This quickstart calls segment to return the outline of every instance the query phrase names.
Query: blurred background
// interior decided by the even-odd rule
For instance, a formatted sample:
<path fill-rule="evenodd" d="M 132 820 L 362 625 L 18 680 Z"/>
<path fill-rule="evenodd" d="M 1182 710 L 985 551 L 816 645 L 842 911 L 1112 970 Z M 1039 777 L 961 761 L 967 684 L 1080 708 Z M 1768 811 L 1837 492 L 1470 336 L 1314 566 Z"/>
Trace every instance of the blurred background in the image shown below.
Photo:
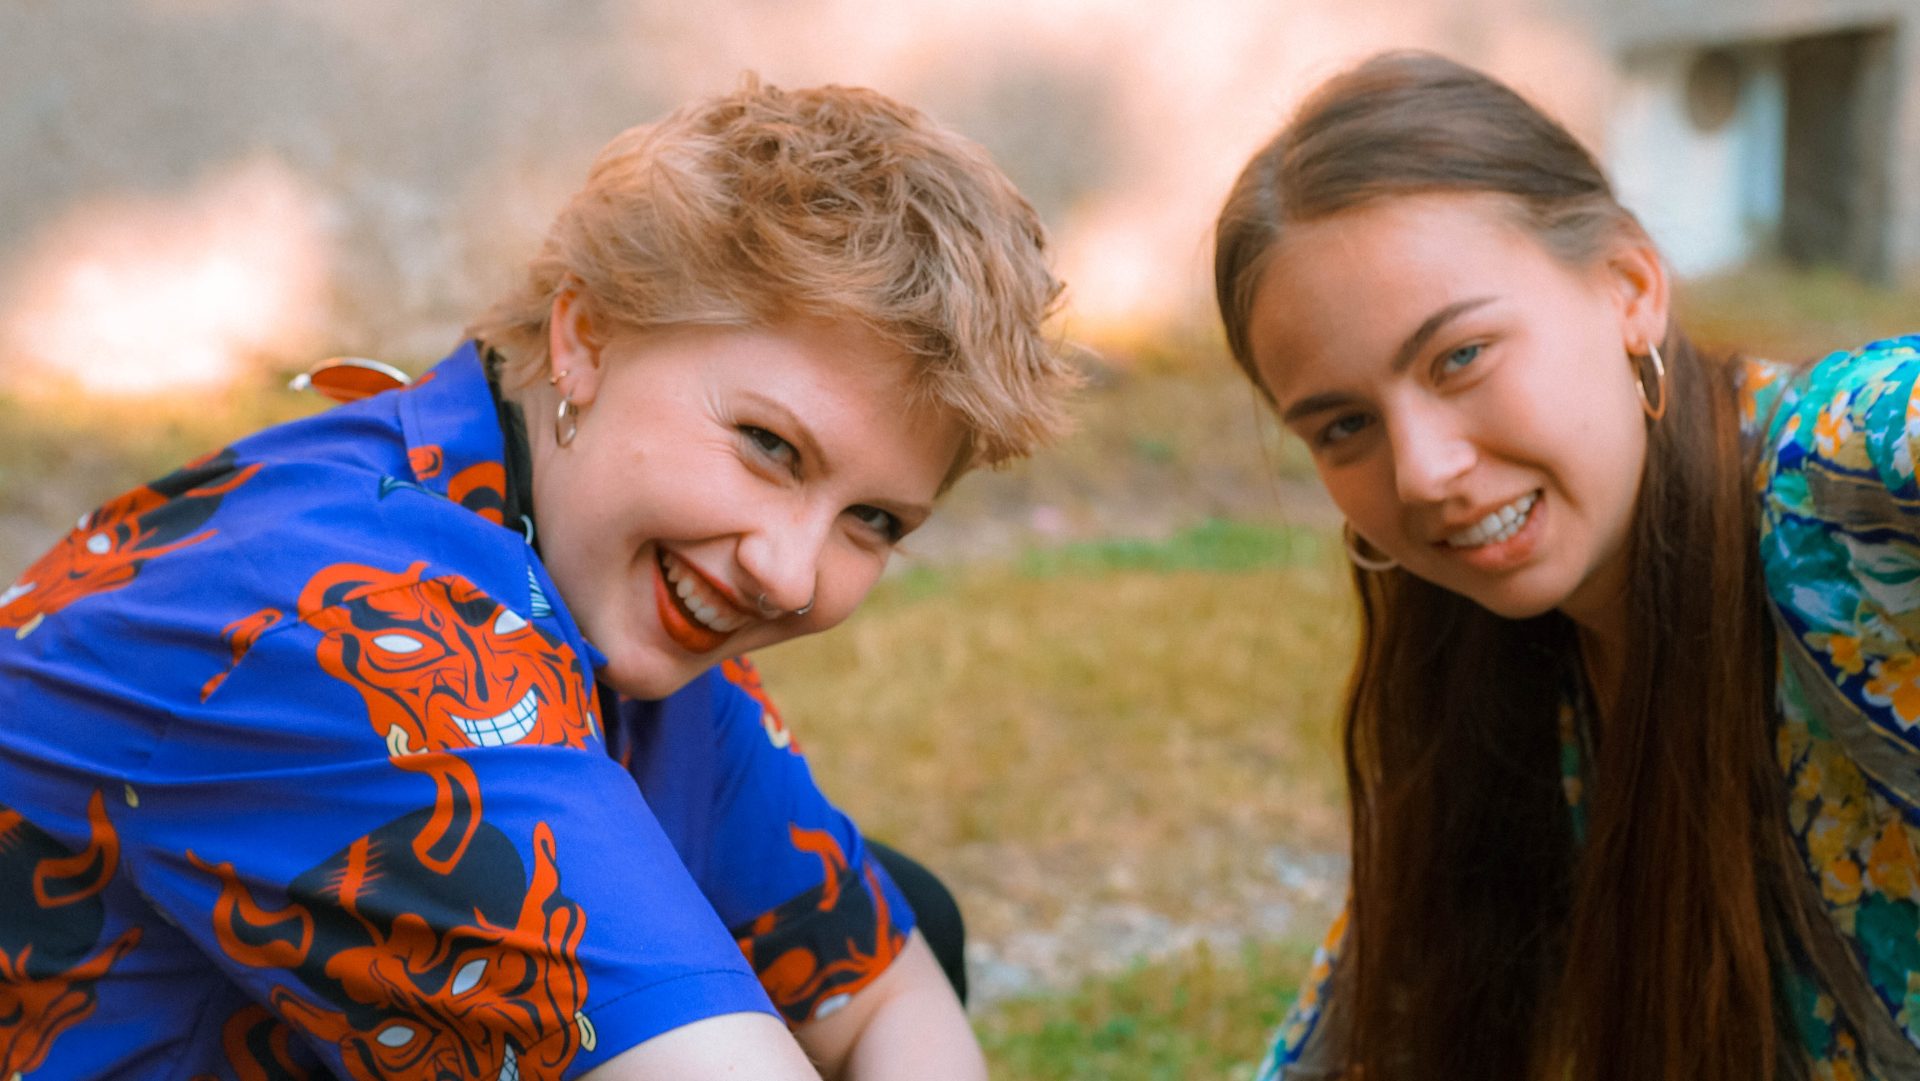
<path fill-rule="evenodd" d="M 337 352 L 379 357 L 416 371 L 438 358 L 532 252 L 549 218 L 608 137 L 754 71 L 776 84 L 863 83 L 911 101 L 989 148 L 1047 219 L 1070 295 L 1057 332 L 1091 374 L 1077 438 L 1022 468 L 967 480 L 852 624 L 759 658 L 828 788 L 877 834 L 914 851 L 954 883 L 971 918 L 977 1019 L 1001 1077 L 1245 1076 L 1343 888 L 1343 816 L 1334 724 L 1352 630 L 1336 523 L 1303 462 L 1230 369 L 1212 324 L 1207 273 L 1210 219 L 1238 167 L 1315 81 L 1383 47 L 1435 48 L 1505 76 L 1597 149 L 1683 279 L 1681 315 L 1710 344 L 1791 358 L 1908 328 L 1920 294 L 1920 0 L 607 0 L 381 3 L 370 0 L 9 0 L 0 12 L 0 582 L 22 568 L 85 507 L 259 424 L 320 408 L 281 389 L 287 374 Z"/>

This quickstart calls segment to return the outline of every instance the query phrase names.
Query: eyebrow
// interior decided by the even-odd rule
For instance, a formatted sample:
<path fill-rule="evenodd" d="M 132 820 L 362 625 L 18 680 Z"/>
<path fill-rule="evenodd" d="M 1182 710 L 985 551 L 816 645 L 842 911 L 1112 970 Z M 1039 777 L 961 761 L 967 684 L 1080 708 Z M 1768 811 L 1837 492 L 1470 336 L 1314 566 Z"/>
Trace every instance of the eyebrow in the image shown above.
<path fill-rule="evenodd" d="M 749 390 L 745 395 L 757 405 L 776 415 L 776 419 L 783 430 L 777 434 L 790 440 L 800 452 L 803 460 L 812 463 L 817 473 L 826 474 L 833 472 L 833 464 L 808 426 L 788 407 L 775 399 Z M 932 505 L 881 498 L 868 500 L 868 504 L 889 512 L 915 528 L 932 514 Z"/>
<path fill-rule="evenodd" d="M 1454 302 L 1439 309 L 1422 322 L 1399 346 L 1390 365 L 1391 372 L 1397 375 L 1405 371 L 1432 337 L 1451 321 L 1494 300 L 1493 296 L 1482 296 Z M 1340 391 L 1309 395 L 1286 409 L 1282 417 L 1282 422 L 1289 425 L 1306 416 L 1334 408 L 1346 401 L 1348 396 Z"/>

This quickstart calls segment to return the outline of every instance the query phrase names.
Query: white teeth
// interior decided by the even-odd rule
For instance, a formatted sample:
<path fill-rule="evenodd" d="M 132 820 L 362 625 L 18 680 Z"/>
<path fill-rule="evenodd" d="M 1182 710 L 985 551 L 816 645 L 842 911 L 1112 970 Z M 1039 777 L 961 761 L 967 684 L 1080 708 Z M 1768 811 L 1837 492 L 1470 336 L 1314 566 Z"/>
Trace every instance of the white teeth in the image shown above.
<path fill-rule="evenodd" d="M 1446 538 L 1444 543 L 1455 548 L 1471 548 L 1508 540 L 1524 526 L 1538 497 L 1538 492 L 1526 495 L 1488 515 L 1473 525 Z"/>
<path fill-rule="evenodd" d="M 483 747 L 502 746 L 518 742 L 526 737 L 534 728 L 538 710 L 537 691 L 529 690 L 518 703 L 508 711 L 491 718 L 455 718 L 472 745 Z"/>
<path fill-rule="evenodd" d="M 669 584 L 684 606 L 697 622 L 718 633 L 730 633 L 746 625 L 748 618 L 731 612 L 731 607 L 725 599 L 714 594 L 711 588 L 696 574 L 682 568 L 680 561 L 669 553 L 662 552 L 660 560 Z"/>
<path fill-rule="evenodd" d="M 13 585 L 0 595 L 0 607 L 4 607 L 33 590 L 37 584 L 32 582 L 21 582 Z"/>

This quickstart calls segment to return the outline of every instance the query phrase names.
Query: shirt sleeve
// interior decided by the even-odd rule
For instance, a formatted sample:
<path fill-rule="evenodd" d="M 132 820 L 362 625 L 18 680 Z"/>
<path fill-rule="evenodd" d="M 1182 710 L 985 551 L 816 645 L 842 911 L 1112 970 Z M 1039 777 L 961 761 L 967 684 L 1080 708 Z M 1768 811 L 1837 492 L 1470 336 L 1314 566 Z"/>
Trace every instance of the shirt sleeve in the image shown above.
<path fill-rule="evenodd" d="M 1329 1081 L 1340 1076 L 1343 1065 L 1345 1042 L 1343 1022 L 1333 996 L 1335 974 L 1346 939 L 1348 915 L 1344 909 L 1332 924 L 1322 944 L 1316 949 L 1309 973 L 1295 1001 L 1276 1032 L 1268 1055 L 1255 1074 L 1256 1081 Z"/>
<path fill-rule="evenodd" d="M 622 703 L 622 727 L 632 735 L 629 767 L 673 843 L 781 1014 L 792 1026 L 829 1015 L 884 972 L 905 944 L 915 918 L 903 897 L 877 861 L 869 858 L 859 831 L 819 790 L 803 755 L 765 693 L 751 664 L 743 659 L 710 671 L 663 703 Z"/>
<path fill-rule="evenodd" d="M 1781 644 L 1791 690 L 1807 699 L 1807 710 L 1819 714 L 1881 791 L 1911 808 L 1920 805 L 1920 553 L 1920 487 L 1916 487 L 1914 461 L 1920 443 L 1919 338 L 1878 342 L 1856 353 L 1832 355 L 1804 374 L 1775 417 L 1762 512 L 1761 551 L 1770 593 L 1784 624 Z"/>
<path fill-rule="evenodd" d="M 294 610 L 238 625 L 234 664 L 195 707 L 179 710 L 132 788 L 140 795 L 128 846 L 144 894 L 256 1001 L 282 1020 L 340 1076 L 571 1077 L 650 1037 L 710 1015 L 771 1009 L 765 995 L 628 776 L 607 754 L 586 669 L 561 635 L 453 574 L 339 563 L 313 575 Z"/>

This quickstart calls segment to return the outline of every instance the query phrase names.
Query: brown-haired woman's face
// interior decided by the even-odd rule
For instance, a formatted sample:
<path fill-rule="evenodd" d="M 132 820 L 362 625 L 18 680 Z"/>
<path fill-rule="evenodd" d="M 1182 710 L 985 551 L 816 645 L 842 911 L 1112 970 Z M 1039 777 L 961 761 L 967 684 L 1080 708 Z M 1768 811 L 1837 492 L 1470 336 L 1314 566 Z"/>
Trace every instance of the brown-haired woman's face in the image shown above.
<path fill-rule="evenodd" d="M 1391 198 L 1289 228 L 1262 277 L 1249 326 L 1253 359 L 1287 426 L 1307 443 L 1325 486 L 1356 532 L 1410 572 L 1514 619 L 1559 608 L 1583 623 L 1612 624 L 1624 595 L 1626 544 L 1648 443 L 1629 356 L 1659 342 L 1665 328 L 1665 287 L 1657 257 L 1646 244 L 1623 242 L 1585 268 L 1571 267 L 1548 252 L 1498 195 L 1431 194 Z"/>
<path fill-rule="evenodd" d="M 556 305 L 553 368 L 582 413 L 569 446 L 535 438 L 535 499 L 544 561 L 583 633 L 609 661 L 598 675 L 622 693 L 638 698 L 663 698 L 721 659 L 834 626 L 853 611 L 878 579 L 899 539 L 925 521 L 962 445 L 958 419 L 914 406 L 911 360 L 857 325 L 803 323 L 775 328 L 685 327 L 595 344 L 565 332 L 566 305 Z"/>

